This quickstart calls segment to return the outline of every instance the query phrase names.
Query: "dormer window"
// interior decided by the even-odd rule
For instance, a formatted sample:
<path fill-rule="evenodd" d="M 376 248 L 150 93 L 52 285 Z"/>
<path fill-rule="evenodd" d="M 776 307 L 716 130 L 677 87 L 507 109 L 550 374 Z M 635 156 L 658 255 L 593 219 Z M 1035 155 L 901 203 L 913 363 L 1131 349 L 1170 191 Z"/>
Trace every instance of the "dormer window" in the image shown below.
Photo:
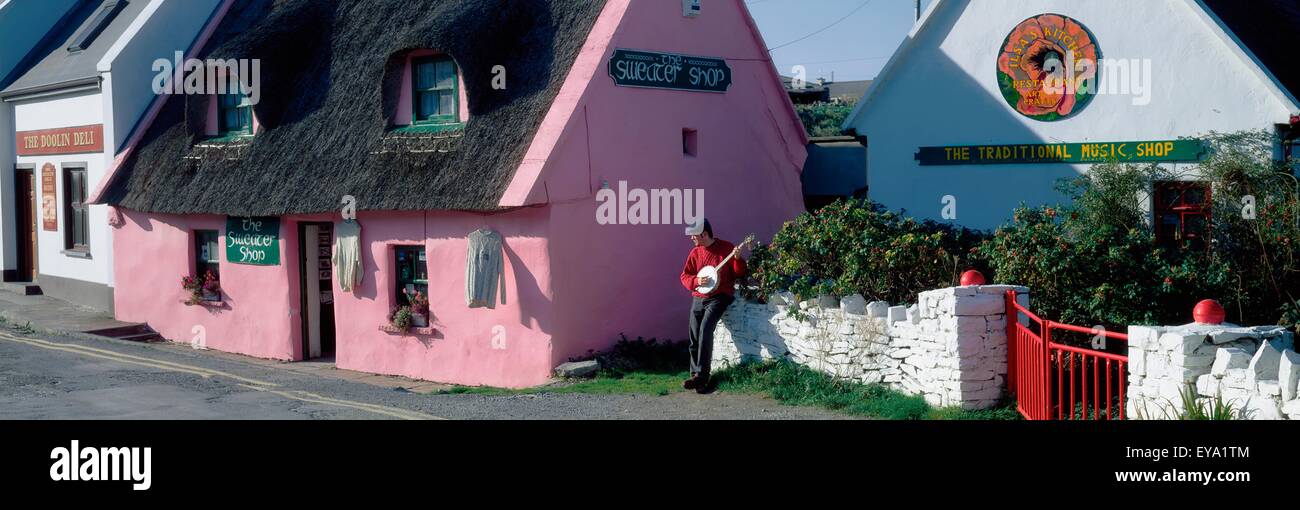
<path fill-rule="evenodd" d="M 217 135 L 221 137 L 242 136 L 251 136 L 253 132 L 253 119 L 252 107 L 247 96 L 237 91 L 231 93 L 217 95 L 217 118 L 218 122 Z"/>
<path fill-rule="evenodd" d="M 451 124 L 461 122 L 459 112 L 458 69 L 453 60 L 445 56 L 429 56 L 412 59 L 413 90 L 412 101 L 413 110 L 412 119 L 414 124 Z"/>

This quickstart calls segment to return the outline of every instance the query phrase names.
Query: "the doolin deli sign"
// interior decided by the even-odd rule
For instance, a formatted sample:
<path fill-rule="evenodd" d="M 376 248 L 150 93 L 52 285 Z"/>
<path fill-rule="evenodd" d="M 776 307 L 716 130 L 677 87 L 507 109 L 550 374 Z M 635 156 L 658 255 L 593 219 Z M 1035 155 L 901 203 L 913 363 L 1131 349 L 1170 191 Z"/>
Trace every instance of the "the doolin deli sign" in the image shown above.
<path fill-rule="evenodd" d="M 103 142 L 103 128 L 101 123 L 95 125 L 16 132 L 16 139 L 17 155 L 24 156 L 84 153 L 102 152 L 104 147 Z"/>
<path fill-rule="evenodd" d="M 1080 143 L 921 147 L 914 157 L 922 166 L 937 165 L 982 165 L 1005 164 L 1130 162 L 1195 162 L 1201 160 L 1206 150 L 1205 145 L 1199 140 L 1096 142 Z"/>
<path fill-rule="evenodd" d="M 226 228 L 226 260 L 231 263 L 258 265 L 276 265 L 280 264 L 279 241 L 279 217 L 227 217 Z"/>
<path fill-rule="evenodd" d="M 707 92 L 725 92 L 731 83 L 732 73 L 724 59 L 623 49 L 617 49 L 609 60 L 608 71 L 617 86 L 638 87 Z"/>

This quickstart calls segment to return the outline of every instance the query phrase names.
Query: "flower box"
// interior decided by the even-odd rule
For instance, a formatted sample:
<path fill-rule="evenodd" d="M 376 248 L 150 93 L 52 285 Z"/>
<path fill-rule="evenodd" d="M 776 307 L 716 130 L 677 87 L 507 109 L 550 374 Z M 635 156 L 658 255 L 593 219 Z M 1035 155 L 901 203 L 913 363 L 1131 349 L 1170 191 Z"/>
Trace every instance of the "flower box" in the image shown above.
<path fill-rule="evenodd" d="M 412 327 L 405 331 L 388 324 L 383 324 L 378 327 L 379 330 L 390 334 L 400 335 L 423 336 L 432 336 L 435 331 L 433 327 Z"/>

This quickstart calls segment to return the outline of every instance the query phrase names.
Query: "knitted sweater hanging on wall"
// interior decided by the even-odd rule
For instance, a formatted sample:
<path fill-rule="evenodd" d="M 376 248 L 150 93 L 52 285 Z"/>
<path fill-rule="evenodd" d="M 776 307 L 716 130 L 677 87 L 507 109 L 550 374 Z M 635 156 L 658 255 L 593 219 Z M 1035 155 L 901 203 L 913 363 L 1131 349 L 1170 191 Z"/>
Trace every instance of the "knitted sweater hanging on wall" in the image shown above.
<path fill-rule="evenodd" d="M 343 292 L 351 292 L 361 283 L 363 275 L 360 243 L 361 225 L 353 220 L 340 222 L 335 228 L 335 232 L 332 263 L 336 280 Z"/>
<path fill-rule="evenodd" d="M 466 269 L 466 304 L 471 308 L 481 307 L 494 308 L 499 290 L 501 304 L 506 304 L 505 294 L 503 240 L 499 233 L 486 229 L 479 229 L 469 234 Z"/>

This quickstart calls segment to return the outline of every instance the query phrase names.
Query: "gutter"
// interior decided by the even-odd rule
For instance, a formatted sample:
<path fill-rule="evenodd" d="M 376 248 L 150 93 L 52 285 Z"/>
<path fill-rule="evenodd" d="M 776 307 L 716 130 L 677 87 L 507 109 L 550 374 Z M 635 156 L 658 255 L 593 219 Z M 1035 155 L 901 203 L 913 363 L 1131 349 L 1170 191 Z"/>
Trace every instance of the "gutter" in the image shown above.
<path fill-rule="evenodd" d="M 56 83 L 34 86 L 21 89 L 0 92 L 0 98 L 6 102 L 11 102 L 79 91 L 92 89 L 96 90 L 100 89 L 101 78 L 97 75 L 91 77 L 74 79 Z"/>

